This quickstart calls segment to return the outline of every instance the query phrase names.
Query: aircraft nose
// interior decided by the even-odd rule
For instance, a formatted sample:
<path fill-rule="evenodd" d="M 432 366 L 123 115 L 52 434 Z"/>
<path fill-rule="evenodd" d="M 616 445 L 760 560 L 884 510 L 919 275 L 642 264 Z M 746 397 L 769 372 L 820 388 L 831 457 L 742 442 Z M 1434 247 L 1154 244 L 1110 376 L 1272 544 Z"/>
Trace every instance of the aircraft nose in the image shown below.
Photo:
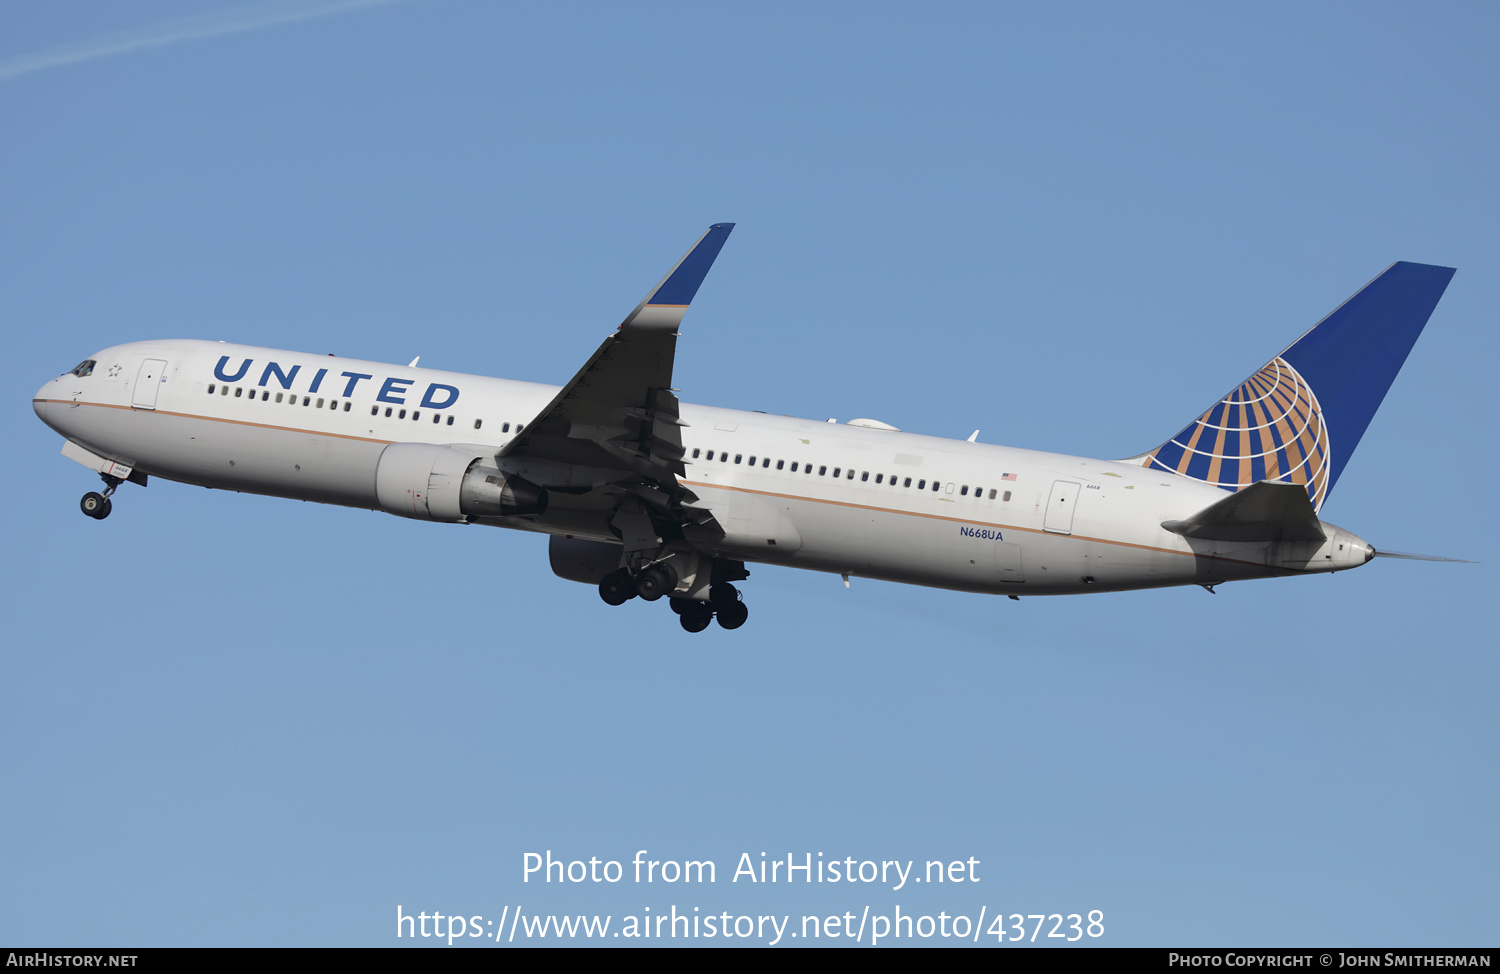
<path fill-rule="evenodd" d="M 38 389 L 33 398 L 33 408 L 39 419 L 50 426 L 49 416 L 50 404 L 48 400 L 56 398 L 56 386 L 60 379 L 52 379 Z"/>

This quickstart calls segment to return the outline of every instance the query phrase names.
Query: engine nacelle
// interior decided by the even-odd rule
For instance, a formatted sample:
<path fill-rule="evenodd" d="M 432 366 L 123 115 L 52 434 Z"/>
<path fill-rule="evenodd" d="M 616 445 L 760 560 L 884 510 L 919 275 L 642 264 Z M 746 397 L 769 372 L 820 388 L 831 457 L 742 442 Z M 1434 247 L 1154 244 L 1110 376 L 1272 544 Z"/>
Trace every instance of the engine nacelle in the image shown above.
<path fill-rule="evenodd" d="M 493 517 L 543 514 L 547 508 L 547 490 L 520 478 L 504 474 L 494 463 L 492 454 L 479 452 L 477 448 L 411 443 L 390 444 L 380 455 L 376 473 L 376 496 L 381 509 L 393 514 L 419 519 L 458 522 L 470 517 Z"/>
<path fill-rule="evenodd" d="M 622 545 L 554 535 L 549 538 L 549 560 L 553 572 L 561 578 L 592 585 L 596 585 L 607 575 L 617 570 L 621 565 Z"/>

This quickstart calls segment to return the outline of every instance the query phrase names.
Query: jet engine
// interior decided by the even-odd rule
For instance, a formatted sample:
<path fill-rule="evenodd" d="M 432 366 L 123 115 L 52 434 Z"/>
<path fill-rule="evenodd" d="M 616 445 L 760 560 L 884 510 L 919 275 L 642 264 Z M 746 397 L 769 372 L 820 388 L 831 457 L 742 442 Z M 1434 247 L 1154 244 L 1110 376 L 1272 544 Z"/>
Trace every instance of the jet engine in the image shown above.
<path fill-rule="evenodd" d="M 380 508 L 390 513 L 417 519 L 458 522 L 470 517 L 494 517 L 544 514 L 549 498 L 546 489 L 504 472 L 495 463 L 493 453 L 480 448 L 397 442 L 386 447 L 379 458 L 376 473 L 376 494 Z"/>
<path fill-rule="evenodd" d="M 581 539 L 554 535 L 549 538 L 549 560 L 553 572 L 561 578 L 592 585 L 596 585 L 607 575 L 618 570 L 621 563 L 622 545 Z"/>

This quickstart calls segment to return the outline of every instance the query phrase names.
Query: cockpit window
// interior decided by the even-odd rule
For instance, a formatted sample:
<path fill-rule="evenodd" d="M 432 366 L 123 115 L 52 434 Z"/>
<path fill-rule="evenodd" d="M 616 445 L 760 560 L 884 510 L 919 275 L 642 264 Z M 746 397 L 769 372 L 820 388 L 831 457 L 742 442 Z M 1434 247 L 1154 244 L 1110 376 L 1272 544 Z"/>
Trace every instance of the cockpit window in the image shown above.
<path fill-rule="evenodd" d="M 89 359 L 82 362 L 70 372 L 77 377 L 86 377 L 91 375 L 96 364 L 96 360 Z"/>

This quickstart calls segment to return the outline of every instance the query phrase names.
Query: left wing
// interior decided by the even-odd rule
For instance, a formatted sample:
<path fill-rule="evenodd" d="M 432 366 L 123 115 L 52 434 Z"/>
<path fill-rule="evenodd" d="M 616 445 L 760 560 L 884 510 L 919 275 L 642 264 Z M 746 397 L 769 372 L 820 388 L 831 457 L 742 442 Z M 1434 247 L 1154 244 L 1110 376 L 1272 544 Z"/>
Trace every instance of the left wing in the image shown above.
<path fill-rule="evenodd" d="M 548 461 L 591 468 L 619 469 L 664 483 L 675 483 L 675 476 L 685 473 L 678 402 L 671 388 L 677 327 L 735 224 L 729 223 L 714 224 L 694 245 L 527 427 L 501 451 L 500 456 Z"/>

